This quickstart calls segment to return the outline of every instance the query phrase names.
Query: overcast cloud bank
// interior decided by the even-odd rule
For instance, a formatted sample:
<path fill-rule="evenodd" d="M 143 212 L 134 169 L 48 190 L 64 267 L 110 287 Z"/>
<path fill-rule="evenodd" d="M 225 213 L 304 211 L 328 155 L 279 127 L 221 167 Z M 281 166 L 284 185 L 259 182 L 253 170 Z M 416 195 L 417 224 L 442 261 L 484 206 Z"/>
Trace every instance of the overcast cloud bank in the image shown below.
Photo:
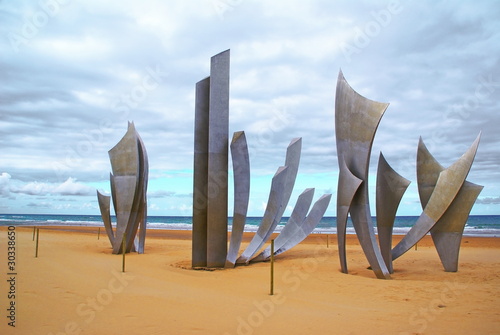
<path fill-rule="evenodd" d="M 95 190 L 109 191 L 110 166 L 107 152 L 124 134 L 129 120 L 134 122 L 145 143 L 150 161 L 149 203 L 151 215 L 191 215 L 194 109 L 194 84 L 208 75 L 210 56 L 231 48 L 230 131 L 244 130 L 249 143 L 252 175 L 250 215 L 262 215 L 272 176 L 284 160 L 286 147 L 293 137 L 303 137 L 303 151 L 296 187 L 290 206 L 306 187 L 316 187 L 317 198 L 327 192 L 336 193 L 338 171 L 335 145 L 334 110 L 336 77 L 340 68 L 353 88 L 369 99 L 391 103 L 380 124 L 373 147 L 371 174 L 375 175 L 380 150 L 398 173 L 413 181 L 400 207 L 399 215 L 419 215 L 421 210 L 416 187 L 415 166 L 417 144 L 420 136 L 442 165 L 448 166 L 461 156 L 482 130 L 481 144 L 467 180 L 485 186 L 473 210 L 472 214 L 500 214 L 500 133 L 498 129 L 500 122 L 500 7 L 493 1 L 429 2 L 383 1 L 372 2 L 328 1 L 242 1 L 204 0 L 175 2 L 153 1 L 109 1 L 43 0 L 38 2 L 6 0 L 0 2 L 0 144 L 2 148 L 0 171 L 0 211 L 6 213 L 38 213 L 99 214 Z M 326 215 L 336 215 L 333 204 Z M 373 192 L 375 178 L 369 185 Z"/>

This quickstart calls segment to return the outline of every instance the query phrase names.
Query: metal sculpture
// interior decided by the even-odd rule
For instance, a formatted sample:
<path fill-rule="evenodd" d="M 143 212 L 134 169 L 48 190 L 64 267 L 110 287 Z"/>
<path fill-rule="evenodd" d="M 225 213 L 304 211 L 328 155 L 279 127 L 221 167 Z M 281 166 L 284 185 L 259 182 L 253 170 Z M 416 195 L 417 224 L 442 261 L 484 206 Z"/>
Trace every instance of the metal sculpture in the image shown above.
<path fill-rule="evenodd" d="M 272 180 L 272 182 L 269 197 L 264 215 L 256 233 L 247 247 L 241 255 L 236 261 L 237 264 L 248 264 L 253 256 L 266 242 L 280 221 L 281 216 L 278 217 L 278 213 L 281 212 L 282 200 L 284 192 L 286 179 L 288 171 L 288 167 L 284 166 L 279 167 Z"/>
<path fill-rule="evenodd" d="M 443 266 L 446 272 L 456 272 L 458 269 L 458 262 L 460 246 L 463 233 L 470 212 L 478 196 L 482 190 L 483 186 L 475 184 L 465 181 L 452 204 L 430 231 L 434 243 Z"/>
<path fill-rule="evenodd" d="M 139 190 L 137 199 L 138 199 L 140 208 L 138 210 L 138 215 L 136 221 L 138 221 L 139 225 L 138 237 L 135 241 L 135 247 L 136 251 L 140 254 L 144 253 L 145 241 L 147 229 L 147 190 L 149 175 L 149 161 L 144 143 L 140 135 L 136 132 L 138 142 L 139 154 L 139 179 L 138 188 Z"/>
<path fill-rule="evenodd" d="M 287 242 L 292 236 L 298 232 L 306 217 L 313 199 L 314 192 L 314 188 L 308 188 L 301 193 L 298 198 L 295 206 L 290 217 L 280 233 L 274 242 L 275 250 L 277 250 Z M 263 261 L 270 257 L 270 246 L 258 255 L 252 259 L 252 262 Z"/>
<path fill-rule="evenodd" d="M 410 181 L 401 176 L 390 167 L 382 153 L 380 154 L 377 173 L 376 192 L 376 213 L 378 238 L 382 256 L 390 273 L 393 273 L 392 256 L 391 256 L 393 228 L 397 210 L 402 197 L 410 183 Z"/>
<path fill-rule="evenodd" d="M 353 175 L 346 166 L 345 162 L 342 161 L 339 172 L 344 178 L 339 178 L 338 185 L 338 189 L 342 191 L 342 196 L 337 195 L 337 234 L 339 255 L 341 266 L 341 270 L 343 273 L 347 273 L 346 249 L 346 231 L 348 215 L 353 198 L 361 184 L 362 180 Z"/>
<path fill-rule="evenodd" d="M 293 138 L 287 148 L 286 154 L 285 165 L 288 169 L 286 180 L 284 185 L 283 194 L 280 206 L 276 215 L 281 221 L 281 219 L 290 199 L 294 187 L 299 166 L 301 153 L 302 143 L 302 138 Z"/>
<path fill-rule="evenodd" d="M 106 195 L 101 194 L 98 190 L 97 192 L 98 202 L 101 214 L 101 217 L 103 221 L 105 228 L 105 230 L 112 246 L 114 245 L 115 236 L 113 231 L 112 226 L 110 211 L 110 205 L 111 197 Z"/>
<path fill-rule="evenodd" d="M 197 83 L 196 87 L 194 169 L 192 261 L 192 267 L 224 267 L 227 255 L 227 221 L 228 199 L 228 157 L 229 75 L 230 51 L 228 50 L 211 57 L 210 77 Z"/>
<path fill-rule="evenodd" d="M 225 267 L 234 267 L 239 251 L 242 239 L 248 209 L 250 186 L 250 169 L 248 148 L 244 131 L 234 132 L 232 141 L 230 146 L 233 165 L 234 187 L 234 208 L 230 241 Z"/>
<path fill-rule="evenodd" d="M 346 227 L 349 214 L 364 254 L 377 278 L 388 279 L 393 271 L 392 261 L 399 257 L 430 231 L 446 271 L 456 271 L 460 241 L 468 214 L 482 187 L 465 181 L 477 149 L 480 135 L 468 151 L 457 162 L 447 169 L 442 168 L 422 144 L 419 148 L 419 192 L 424 211 L 415 224 L 397 246 L 391 250 L 393 225 L 399 203 L 410 182 L 395 172 L 380 154 L 377 182 L 377 217 L 379 237 L 379 245 L 376 239 L 370 211 L 368 192 L 368 173 L 371 151 L 375 134 L 381 119 L 389 104 L 370 100 L 362 96 L 351 88 L 340 70 L 337 82 L 335 108 L 335 125 L 339 172 L 337 206 L 337 230 L 340 262 L 342 272 L 347 273 L 346 246 Z M 235 132 L 231 146 L 234 171 L 235 199 L 232 231 L 229 252 L 227 248 L 228 118 L 229 84 L 229 50 L 212 57 L 210 76 L 196 84 L 193 211 L 193 246 L 192 267 L 232 267 L 236 264 L 247 264 L 251 261 L 265 261 L 270 255 L 269 247 L 253 258 L 270 237 L 281 219 L 292 193 L 300 162 L 301 138 L 293 139 L 287 150 L 285 165 L 280 167 L 273 178 L 266 210 L 258 230 L 241 256 L 237 257 L 241 243 L 248 208 L 250 181 L 248 149 L 244 132 Z M 324 195 L 315 204 L 307 217 L 305 216 L 311 204 L 313 189 L 307 189 L 299 198 L 290 218 L 277 240 L 277 254 L 289 249 L 304 239 L 312 231 L 326 211 L 331 195 Z M 132 177 L 126 174 L 111 177 L 114 204 L 118 212 L 125 211 L 132 206 L 126 199 L 121 199 L 118 191 L 130 189 L 134 181 Z M 103 221 L 109 221 L 109 199 L 99 194 Z M 117 233 L 109 239 L 116 241 L 119 234 L 130 235 L 122 226 L 118 224 Z M 145 209 L 135 216 L 145 222 Z"/>
<path fill-rule="evenodd" d="M 248 149 L 244 132 L 236 132 L 231 143 L 231 150 L 234 173 L 234 208 L 233 221 L 229 251 L 227 245 L 228 157 L 228 135 L 229 67 L 229 49 L 211 58 L 210 76 L 196 83 L 195 112 L 194 165 L 193 200 L 192 259 L 192 267 L 233 267 L 237 264 L 248 264 L 252 258 L 268 240 L 281 220 L 292 193 L 299 167 L 302 139 L 298 138 L 293 139 L 287 149 L 285 166 L 280 167 L 273 178 L 268 202 L 263 218 L 255 235 L 241 255 L 237 257 L 242 239 L 249 199 L 250 181 L 250 173 Z M 325 213 L 319 209 L 310 213 L 306 226 L 319 222 L 318 213 Z M 298 221 L 302 222 L 310 203 L 310 199 L 307 207 Z M 322 197 L 320 204 L 326 203 Z M 297 207 L 293 212 L 302 210 Z M 310 229 L 305 227 L 302 233 Z"/>
<path fill-rule="evenodd" d="M 483 186 L 475 184 L 465 181 L 450 206 L 430 231 L 433 240 L 444 268 L 448 272 L 456 272 L 458 269 L 458 259 L 461 240 L 464 228 L 473 205 L 479 194 L 482 190 Z M 424 210 L 435 188 L 441 172 L 446 170 L 430 153 L 420 137 L 418 148 L 417 161 L 417 173 L 418 187 L 421 204 Z"/>
<path fill-rule="evenodd" d="M 208 115 L 209 107 L 208 103 L 210 84 L 210 79 L 209 77 L 202 80 L 196 84 L 195 103 L 195 121 L 194 144 L 194 165 L 193 188 L 193 216 L 192 239 L 192 267 L 201 267 L 206 266 L 207 262 L 206 255 L 207 251 L 207 205 L 208 169 Z"/>
<path fill-rule="evenodd" d="M 348 214 L 350 214 L 358 238 L 372 269 L 378 278 L 388 279 L 393 271 L 392 262 L 408 250 L 430 231 L 443 265 L 446 271 L 457 271 L 460 243 L 464 227 L 473 204 L 483 187 L 469 182 L 465 180 L 470 169 L 480 140 L 480 134 L 465 154 L 446 170 L 434 159 L 420 139 L 417 158 L 417 173 L 419 193 L 423 211 L 415 224 L 400 242 L 391 250 L 393 227 L 397 209 L 402 197 L 410 182 L 395 172 L 389 165 L 382 154 L 380 154 L 376 190 L 376 211 L 380 249 L 376 247 L 368 199 L 368 167 L 373 139 L 380 120 L 388 105 L 366 99 L 354 91 L 348 84 L 340 71 L 337 83 L 335 111 L 337 147 L 339 167 L 339 175 L 337 205 L 337 229 L 341 270 L 347 274 L 345 238 Z"/>
<path fill-rule="evenodd" d="M 471 166 L 476 153 L 480 138 L 480 133 L 474 142 L 463 156 L 448 168 L 441 171 L 430 196 L 429 196 L 422 213 L 415 224 L 400 242 L 394 248 L 391 253 L 393 261 L 407 251 L 429 232 L 445 213 L 455 199 L 463 185 Z M 423 171 L 427 170 L 424 166 Z M 424 184 L 421 188 L 425 188 Z"/>
<path fill-rule="evenodd" d="M 277 178 L 280 168 L 273 179 L 270 195 L 267 207 L 263 218 L 256 233 L 242 255 L 237 259 L 237 263 L 241 264 L 243 263 L 248 264 L 251 259 L 267 241 L 279 223 L 282 217 L 292 193 L 300 161 L 301 146 L 302 142 L 301 138 L 294 138 L 290 143 L 287 150 L 284 170 L 287 172 L 281 173 L 284 177 Z"/>
<path fill-rule="evenodd" d="M 125 252 L 136 250 L 140 253 L 144 252 L 145 239 L 147 219 L 147 203 L 146 199 L 148 176 L 148 159 L 146 150 L 142 140 L 135 128 L 134 124 L 129 122 L 127 131 L 123 138 L 109 152 L 112 169 L 110 176 L 111 189 L 112 197 L 116 215 L 116 230 L 114 234 L 112 229 L 109 211 L 110 203 L 109 197 L 98 194 L 98 199 L 102 217 L 108 236 L 113 247 L 113 254 L 122 253 L 122 242 L 125 238 Z M 134 245 L 139 226 L 140 230 L 137 243 Z"/>
<path fill-rule="evenodd" d="M 347 222 L 347 213 L 350 213 L 357 236 L 366 257 L 377 278 L 390 279 L 390 275 L 379 248 L 376 240 L 370 212 L 368 192 L 368 172 L 371 150 L 375 133 L 382 117 L 389 104 L 370 100 L 360 95 L 351 88 L 340 70 L 337 82 L 335 108 L 335 124 L 337 144 L 338 163 L 340 167 L 337 200 L 337 218 L 339 254 L 342 272 L 348 273 L 345 250 L 345 234 Z"/>
<path fill-rule="evenodd" d="M 298 231 L 290 237 L 290 239 L 278 249 L 275 251 L 275 255 L 280 254 L 290 249 L 304 240 L 305 238 L 311 234 L 314 229 L 318 224 L 323 217 L 327 209 L 331 199 L 332 194 L 324 194 L 315 202 L 311 210 Z"/>
<path fill-rule="evenodd" d="M 323 216 L 327 209 L 331 199 L 332 194 L 325 194 L 316 201 L 308 216 L 298 225 L 295 224 L 291 225 L 287 225 L 275 240 L 275 249 L 274 256 L 278 255 L 292 248 L 304 240 L 308 236 L 310 235 Z M 271 256 L 271 251 L 269 247 L 251 261 L 261 261 L 268 260 Z M 285 231 L 287 226 L 291 228 Z"/>

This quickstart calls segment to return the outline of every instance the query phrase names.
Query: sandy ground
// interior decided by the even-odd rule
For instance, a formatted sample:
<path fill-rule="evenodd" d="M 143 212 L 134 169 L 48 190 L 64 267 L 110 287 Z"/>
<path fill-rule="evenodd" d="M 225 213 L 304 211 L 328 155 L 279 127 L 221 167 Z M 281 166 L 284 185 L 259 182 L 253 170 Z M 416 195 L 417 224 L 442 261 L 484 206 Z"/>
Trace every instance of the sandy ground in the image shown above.
<path fill-rule="evenodd" d="M 340 273 L 335 235 L 325 236 L 315 234 L 293 249 L 275 258 L 274 295 L 270 295 L 270 263 L 258 263 L 226 270 L 206 271 L 190 269 L 191 249 L 191 232 L 148 230 L 145 255 L 132 254 L 126 255 L 126 272 L 122 273 L 122 255 L 111 255 L 110 244 L 102 228 L 99 241 L 96 228 L 40 228 L 39 253 L 36 259 L 32 228 L 17 227 L 15 231 L 16 253 L 14 276 L 9 275 L 7 249 L 8 235 L 7 227 L 0 228 L 0 334 L 54 335 L 71 334 L 142 334 L 396 334 L 500 334 L 500 238 L 463 238 L 458 273 L 445 273 L 429 236 L 395 262 L 393 280 L 378 280 L 370 270 L 355 236 L 348 236 L 348 274 Z M 11 303 L 15 302 L 15 328 L 8 325 Z M 15 298 L 9 298 L 12 282 Z M 243 249 L 251 236 L 247 234 Z"/>

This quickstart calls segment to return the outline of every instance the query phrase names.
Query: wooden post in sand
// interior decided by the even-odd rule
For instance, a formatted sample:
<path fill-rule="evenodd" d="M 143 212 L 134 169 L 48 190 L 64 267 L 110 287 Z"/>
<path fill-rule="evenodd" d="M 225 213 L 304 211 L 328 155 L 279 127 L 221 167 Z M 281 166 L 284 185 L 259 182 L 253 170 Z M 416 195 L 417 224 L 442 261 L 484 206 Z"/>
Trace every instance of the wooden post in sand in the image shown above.
<path fill-rule="evenodd" d="M 122 239 L 122 268 L 122 272 L 125 272 L 125 259 L 126 249 L 125 236 L 125 232 Z"/>
<path fill-rule="evenodd" d="M 417 250 L 417 247 L 418 243 L 416 243 L 415 246 L 415 250 Z"/>
<path fill-rule="evenodd" d="M 98 237 L 97 235 L 98 239 L 97 237 L 98 241 L 100 238 L 100 226 L 98 229 Z"/>
<path fill-rule="evenodd" d="M 271 260 L 270 285 L 270 295 L 274 295 L 274 239 L 272 239 L 271 242 Z"/>
<path fill-rule="evenodd" d="M 36 258 L 38 257 L 38 253 L 39 237 L 39 228 L 36 228 L 36 242 L 35 257 Z"/>

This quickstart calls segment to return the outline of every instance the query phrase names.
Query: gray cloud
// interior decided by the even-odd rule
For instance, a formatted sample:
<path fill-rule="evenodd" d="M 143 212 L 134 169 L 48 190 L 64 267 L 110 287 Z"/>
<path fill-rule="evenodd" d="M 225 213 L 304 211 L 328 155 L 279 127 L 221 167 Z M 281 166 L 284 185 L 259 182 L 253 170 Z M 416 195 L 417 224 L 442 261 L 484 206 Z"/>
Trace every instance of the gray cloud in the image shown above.
<path fill-rule="evenodd" d="M 500 197 L 487 197 L 485 198 L 478 198 L 476 201 L 476 203 L 481 204 L 491 205 L 495 205 L 500 204 Z"/>
<path fill-rule="evenodd" d="M 2 173 L 0 180 L 0 194 L 5 197 L 12 197 L 12 194 L 19 194 L 31 196 L 44 196 L 48 195 L 71 196 L 87 196 L 96 194 L 94 189 L 84 184 L 78 183 L 75 178 L 68 178 L 64 183 L 55 183 L 37 182 L 37 181 L 25 183 L 20 183 L 15 180 L 11 181 L 11 176 L 7 173 Z"/>
<path fill-rule="evenodd" d="M 252 173 L 272 175 L 283 162 L 286 148 L 292 137 L 304 137 L 300 174 L 337 173 L 334 125 L 335 83 L 340 67 L 353 88 L 370 99 L 391 103 L 381 122 L 374 142 L 371 169 L 375 171 L 380 150 L 395 169 L 409 179 L 415 180 L 414 164 L 418 139 L 421 135 L 432 152 L 444 166 L 454 163 L 482 130 L 481 143 L 468 180 L 485 185 L 484 197 L 493 197 L 499 191 L 500 137 L 496 127 L 500 122 L 500 83 L 499 6 L 489 1 L 436 2 L 432 5 L 416 2 L 398 2 L 396 11 L 384 19 L 381 15 L 389 10 L 390 3 L 357 3 L 346 1 L 245 1 L 231 6 L 223 13 L 217 11 L 210 1 L 200 1 L 197 5 L 149 0 L 141 2 L 123 1 L 118 4 L 95 1 L 71 2 L 63 6 L 29 38 L 22 36 L 23 25 L 32 21 L 32 13 L 43 10 L 36 1 L 0 2 L 0 74 L 5 84 L 0 87 L 0 138 L 2 170 L 12 176 L 9 188 L 14 184 L 16 193 L 5 187 L 0 178 L 0 197 L 25 196 L 36 193 L 66 196 L 92 196 L 97 184 L 108 185 L 110 167 L 107 152 L 125 133 L 127 120 L 133 120 L 146 145 L 150 160 L 152 198 L 189 196 L 192 185 L 189 174 L 192 166 L 194 102 L 194 84 L 209 74 L 210 56 L 231 47 L 231 72 L 230 131 L 245 130 L 250 148 Z M 181 185 L 165 184 L 168 189 L 157 191 L 154 187 L 165 175 L 165 170 L 186 181 Z M 151 69 L 158 69 L 164 75 L 153 89 L 139 91 Z M 16 51 L 12 48 L 12 33 L 25 38 Z M 350 56 L 342 51 L 342 44 L 357 48 Z M 57 191 L 54 185 L 64 185 L 70 178 L 79 179 Z M 335 185 L 308 185 L 314 187 L 337 189 Z M 267 190 L 253 188 L 252 192 L 267 194 Z M 132 98 L 135 91 L 146 94 Z"/>
<path fill-rule="evenodd" d="M 152 199 L 157 198 L 168 198 L 166 197 L 175 198 L 190 198 L 192 197 L 192 193 L 183 194 L 170 191 L 162 190 L 156 190 L 158 191 L 154 191 L 148 192 L 148 198 Z"/>
<path fill-rule="evenodd" d="M 52 208 L 52 204 L 48 202 L 31 202 L 26 205 L 28 207 L 35 208 L 39 208 L 48 209 Z"/>

